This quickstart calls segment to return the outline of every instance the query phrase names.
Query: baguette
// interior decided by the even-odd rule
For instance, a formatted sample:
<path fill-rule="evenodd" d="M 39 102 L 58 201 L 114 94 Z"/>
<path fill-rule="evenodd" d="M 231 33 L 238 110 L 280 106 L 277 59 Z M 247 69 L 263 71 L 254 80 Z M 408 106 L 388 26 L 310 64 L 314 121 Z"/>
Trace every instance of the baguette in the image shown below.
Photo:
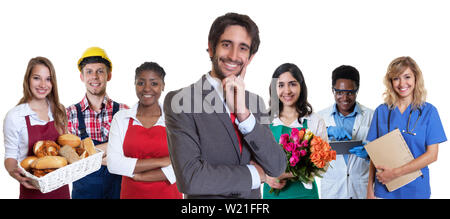
<path fill-rule="evenodd" d="M 48 169 L 59 168 L 67 165 L 67 159 L 63 157 L 59 156 L 45 156 L 35 160 L 31 165 L 31 168 L 36 169 Z"/>

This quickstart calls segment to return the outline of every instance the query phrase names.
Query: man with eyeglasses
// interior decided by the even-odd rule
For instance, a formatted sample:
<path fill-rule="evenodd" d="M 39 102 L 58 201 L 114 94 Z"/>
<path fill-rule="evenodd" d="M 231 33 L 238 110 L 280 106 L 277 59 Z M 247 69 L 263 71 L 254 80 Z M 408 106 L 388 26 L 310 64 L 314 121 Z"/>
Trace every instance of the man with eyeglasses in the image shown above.
<path fill-rule="evenodd" d="M 349 150 L 350 154 L 341 154 L 337 155 L 336 160 L 332 161 L 321 182 L 321 198 L 334 198 L 349 199 L 354 198 L 361 199 L 366 197 L 369 168 L 368 156 L 364 146 L 374 111 L 358 103 L 356 99 L 359 88 L 360 79 L 358 70 L 352 66 L 346 65 L 341 65 L 332 72 L 332 93 L 334 94 L 335 104 L 319 112 L 324 119 L 327 126 L 327 130 L 329 141 L 361 140 L 364 143 Z"/>

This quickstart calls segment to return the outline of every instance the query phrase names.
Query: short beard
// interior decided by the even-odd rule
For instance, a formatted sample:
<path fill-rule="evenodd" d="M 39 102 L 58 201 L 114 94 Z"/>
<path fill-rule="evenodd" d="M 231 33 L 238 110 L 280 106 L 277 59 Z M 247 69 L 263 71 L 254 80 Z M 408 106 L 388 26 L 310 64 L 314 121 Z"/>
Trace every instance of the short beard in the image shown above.
<path fill-rule="evenodd" d="M 222 79 L 226 78 L 225 74 L 222 72 L 219 66 L 219 56 L 218 58 L 215 54 L 211 59 L 213 66 L 213 70 L 218 78 L 221 80 L 224 80 Z M 236 77 L 240 75 L 242 71 L 243 68 L 241 68 L 239 72 L 236 75 Z"/>
<path fill-rule="evenodd" d="M 97 92 L 95 92 L 95 93 L 88 90 L 86 91 L 89 93 L 93 96 L 104 96 L 106 93 L 106 89 L 102 89 L 104 90 L 101 90 Z"/>

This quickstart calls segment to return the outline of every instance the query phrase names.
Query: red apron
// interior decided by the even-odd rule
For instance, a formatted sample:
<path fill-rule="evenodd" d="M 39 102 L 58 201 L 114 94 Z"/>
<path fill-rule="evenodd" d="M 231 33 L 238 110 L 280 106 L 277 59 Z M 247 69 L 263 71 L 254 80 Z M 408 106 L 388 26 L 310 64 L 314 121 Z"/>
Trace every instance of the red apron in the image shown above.
<path fill-rule="evenodd" d="M 138 125 L 133 125 L 133 119 L 130 118 L 127 132 L 125 136 L 123 146 L 124 156 L 141 159 L 164 157 L 169 156 L 165 127 L 159 126 L 155 126 L 148 128 Z M 182 199 L 182 194 L 177 189 L 176 184 L 170 184 L 168 180 L 153 182 L 138 182 L 129 177 L 123 176 L 122 178 L 121 195 L 120 199 L 140 199 L 144 198 L 153 199 Z"/>
<path fill-rule="evenodd" d="M 28 156 L 33 156 L 33 147 L 36 142 L 40 140 L 51 140 L 56 141 L 59 135 L 59 134 L 54 126 L 54 121 L 49 122 L 45 125 L 37 125 L 31 126 L 29 116 L 25 116 L 26 121 L 28 134 Z M 20 194 L 19 198 L 22 199 L 70 199 L 70 195 L 69 186 L 67 185 L 48 193 L 42 193 L 36 189 L 29 189 L 25 188 L 21 183 L 20 185 Z"/>

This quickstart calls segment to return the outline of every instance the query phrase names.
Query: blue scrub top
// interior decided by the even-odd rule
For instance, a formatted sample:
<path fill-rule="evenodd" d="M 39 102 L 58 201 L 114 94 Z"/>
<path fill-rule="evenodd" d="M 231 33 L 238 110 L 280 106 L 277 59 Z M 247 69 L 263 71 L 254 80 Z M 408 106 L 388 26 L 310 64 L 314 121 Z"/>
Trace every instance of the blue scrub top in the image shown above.
<path fill-rule="evenodd" d="M 426 147 L 430 145 L 437 144 L 447 141 L 445 133 L 437 110 L 432 104 L 425 102 L 421 107 L 422 113 L 419 117 L 419 109 L 412 109 L 412 104 L 401 114 L 397 106 L 391 110 L 390 123 L 390 130 L 388 130 L 388 117 L 389 109 L 387 105 L 383 104 L 377 107 L 374 113 L 371 125 L 367 137 L 367 141 L 372 141 L 380 137 L 397 128 L 400 130 L 411 152 L 415 159 L 426 152 Z M 409 199 L 415 198 L 424 199 L 430 198 L 431 191 L 429 181 L 429 170 L 427 166 L 421 169 L 423 176 L 417 178 L 410 183 L 390 193 L 386 187 L 375 178 L 375 196 L 380 198 Z M 417 134 L 414 135 L 402 132 L 408 130 L 407 125 L 411 110 L 413 110 L 409 124 L 409 131 Z M 413 127 L 417 120 L 417 126 Z"/>

